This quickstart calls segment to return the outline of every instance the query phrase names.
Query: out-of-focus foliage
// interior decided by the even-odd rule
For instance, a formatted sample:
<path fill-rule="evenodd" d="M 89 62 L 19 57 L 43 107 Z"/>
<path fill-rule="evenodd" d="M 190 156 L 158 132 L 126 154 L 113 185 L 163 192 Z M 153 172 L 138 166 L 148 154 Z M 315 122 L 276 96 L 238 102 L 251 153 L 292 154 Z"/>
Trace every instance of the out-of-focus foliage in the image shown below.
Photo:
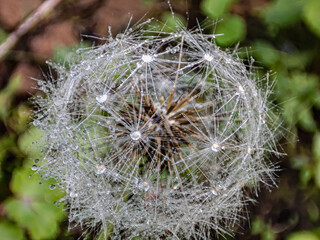
<path fill-rule="evenodd" d="M 7 39 L 7 34 L 4 30 L 0 28 L 0 44 L 5 41 L 6 37 Z"/>
<path fill-rule="evenodd" d="M 246 32 L 246 25 L 244 19 L 238 15 L 230 14 L 229 11 L 232 6 L 236 1 L 234 0 L 202 0 L 200 5 L 202 12 L 210 18 L 214 20 L 218 21 L 215 27 L 215 33 L 223 35 L 216 39 L 216 41 L 219 45 L 224 46 L 229 46 L 240 41 L 244 39 Z"/>
<path fill-rule="evenodd" d="M 233 0 L 202 0 L 201 3 L 201 8 L 204 14 L 214 19 L 221 18 L 230 8 L 233 2 L 236 2 Z"/>
<path fill-rule="evenodd" d="M 222 34 L 222 36 L 221 36 L 216 39 L 216 43 L 222 46 L 229 46 L 240 41 L 244 39 L 246 31 L 245 21 L 240 16 L 234 15 L 229 15 L 221 22 L 218 23 L 216 27 L 216 31 L 214 31 L 218 34 Z"/>
<path fill-rule="evenodd" d="M 320 1 L 316 0 L 308 0 L 303 9 L 303 18 L 306 23 L 309 27 L 311 31 L 312 31 L 320 37 L 320 20 L 319 16 L 320 8 Z"/>
<path fill-rule="evenodd" d="M 6 134 L 2 135 L 0 139 L 0 164 L 1 162 L 0 185 L 2 190 L 1 199 L 1 208 L 2 216 L 0 222 L 0 233 L 1 239 L 10 240 L 35 239 L 55 239 L 59 232 L 59 224 L 64 219 L 65 215 L 63 211 L 52 203 L 61 197 L 61 193 L 56 190 L 50 190 L 48 185 L 52 184 L 52 180 L 45 181 L 39 185 L 38 175 L 31 177 L 33 174 L 31 167 L 40 161 L 41 154 L 37 148 L 33 146 L 33 141 L 39 138 L 39 132 L 34 128 L 29 128 L 30 115 L 31 111 L 30 108 L 23 104 L 16 106 L 13 104 L 15 95 L 21 84 L 21 76 L 15 74 L 9 81 L 6 87 L 0 91 L 0 121 L 7 129 Z M 6 184 L 9 179 L 9 185 Z"/>

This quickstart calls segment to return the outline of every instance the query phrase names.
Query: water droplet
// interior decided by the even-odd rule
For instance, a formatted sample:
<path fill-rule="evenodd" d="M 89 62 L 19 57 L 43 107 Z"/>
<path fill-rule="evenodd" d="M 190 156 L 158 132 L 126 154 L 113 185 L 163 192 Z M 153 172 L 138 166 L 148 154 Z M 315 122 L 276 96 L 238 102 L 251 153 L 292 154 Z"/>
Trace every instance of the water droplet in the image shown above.
<path fill-rule="evenodd" d="M 34 159 L 34 163 L 37 164 L 41 161 L 38 159 Z"/>
<path fill-rule="evenodd" d="M 107 94 L 104 94 L 96 97 L 97 102 L 102 103 L 106 101 L 108 97 Z"/>
<path fill-rule="evenodd" d="M 214 58 L 210 55 L 206 53 L 203 57 L 206 61 L 211 62 L 213 59 Z"/>
<path fill-rule="evenodd" d="M 147 63 L 149 63 L 153 61 L 153 57 L 150 55 L 144 55 L 141 57 L 142 61 L 143 61 Z"/>
<path fill-rule="evenodd" d="M 217 191 L 215 189 L 211 189 L 211 193 L 216 196 L 218 195 Z"/>
<path fill-rule="evenodd" d="M 103 174 L 106 170 L 106 168 L 104 164 L 97 164 L 96 169 L 96 174 Z"/>
<path fill-rule="evenodd" d="M 171 50 L 170 48 L 170 53 L 173 54 L 174 54 L 178 51 L 174 48 L 172 48 Z"/>
<path fill-rule="evenodd" d="M 50 186 L 49 184 L 49 189 L 52 190 L 54 190 L 56 188 L 55 184 L 51 184 Z"/>
<path fill-rule="evenodd" d="M 34 126 L 39 126 L 40 122 L 39 120 L 34 120 L 33 123 Z"/>
<path fill-rule="evenodd" d="M 238 88 L 238 89 L 240 93 L 240 94 L 244 94 L 244 89 L 240 84 Z"/>
<path fill-rule="evenodd" d="M 140 139 L 141 137 L 141 135 L 140 131 L 135 131 L 131 133 L 130 136 L 132 139 L 132 140 L 136 141 Z"/>
<path fill-rule="evenodd" d="M 220 150 L 220 145 L 216 142 L 214 142 L 211 147 L 212 151 L 217 152 L 221 151 Z"/>
<path fill-rule="evenodd" d="M 139 188 L 145 191 L 148 191 L 150 187 L 148 183 L 146 182 L 142 182 L 139 186 Z"/>
<path fill-rule="evenodd" d="M 59 99 L 56 99 L 54 102 L 54 103 L 56 106 L 60 106 L 64 103 L 63 100 Z"/>
<path fill-rule="evenodd" d="M 78 195 L 78 194 L 74 192 L 70 192 L 70 197 L 73 198 L 77 197 Z"/>
<path fill-rule="evenodd" d="M 252 150 L 249 146 L 247 149 L 248 154 L 249 153 L 250 154 Z"/>
<path fill-rule="evenodd" d="M 38 169 L 37 165 L 33 165 L 31 168 L 32 171 L 36 171 Z"/>

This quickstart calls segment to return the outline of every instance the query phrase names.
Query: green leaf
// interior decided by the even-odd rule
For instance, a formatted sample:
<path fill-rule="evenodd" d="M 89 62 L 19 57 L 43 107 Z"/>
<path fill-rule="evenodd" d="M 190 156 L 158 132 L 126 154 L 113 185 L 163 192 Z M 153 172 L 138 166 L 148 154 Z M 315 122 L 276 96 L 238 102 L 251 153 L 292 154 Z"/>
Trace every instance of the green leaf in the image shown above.
<path fill-rule="evenodd" d="M 300 113 L 299 114 L 299 122 L 302 127 L 307 131 L 313 132 L 314 131 L 317 129 L 316 123 L 314 119 L 310 109 L 304 108 L 306 109 L 301 109 Z"/>
<path fill-rule="evenodd" d="M 219 18 L 225 13 L 228 11 L 234 1 L 235 0 L 202 0 L 201 3 L 200 7 L 203 13 L 208 16 L 214 19 Z"/>
<path fill-rule="evenodd" d="M 251 224 L 252 228 L 251 226 L 251 234 L 256 235 L 262 233 L 266 228 L 264 221 L 261 218 L 257 218 L 253 220 Z"/>
<path fill-rule="evenodd" d="M 34 240 L 46 239 L 50 239 L 55 237 L 58 233 L 58 222 L 62 220 L 61 215 L 54 205 L 42 202 L 36 202 L 32 203 L 31 199 L 25 198 L 22 200 L 14 199 L 10 199 L 5 202 L 5 208 L 10 218 L 15 221 L 21 226 L 27 229 L 30 234 Z"/>
<path fill-rule="evenodd" d="M 3 43 L 6 39 L 8 35 L 4 30 L 0 28 L 0 44 Z"/>
<path fill-rule="evenodd" d="M 35 177 L 29 178 L 31 171 L 26 165 L 24 168 L 14 170 L 10 186 L 11 190 L 17 198 L 11 198 L 6 200 L 4 204 L 7 213 L 9 217 L 20 225 L 28 230 L 33 239 L 47 239 L 54 238 L 57 234 L 59 230 L 58 227 L 59 223 L 64 217 L 64 212 L 53 204 L 54 201 L 59 199 L 62 197 L 62 193 L 57 190 L 50 190 L 49 185 L 53 181 L 46 181 L 41 185 L 39 185 L 38 181 Z"/>
<path fill-rule="evenodd" d="M 162 31 L 167 32 L 174 32 L 178 29 L 186 26 L 186 21 L 183 16 L 180 15 L 175 13 L 173 16 L 171 12 L 166 12 L 162 14 L 161 18 L 164 23 L 164 25 L 162 29 Z"/>
<path fill-rule="evenodd" d="M 312 145 L 313 156 L 316 160 L 316 161 L 320 163 L 320 133 L 318 132 L 316 132 L 313 138 L 313 147 Z"/>
<path fill-rule="evenodd" d="M 0 138 L 0 167 L 3 160 L 6 155 L 7 151 L 13 148 L 14 148 L 15 144 L 15 140 L 14 135 L 9 135 L 11 136 L 4 136 Z"/>
<path fill-rule="evenodd" d="M 16 225 L 11 223 L 7 221 L 1 221 L 0 224 L 0 233 L 1 239 L 8 240 L 21 240 L 25 239 L 24 236 L 22 229 L 21 229 L 17 226 Z"/>
<path fill-rule="evenodd" d="M 6 118 L 8 114 L 8 110 L 10 106 L 14 95 L 19 88 L 21 84 L 21 76 L 20 74 L 16 74 L 10 78 L 9 82 L 5 88 L 0 92 L 0 117 L 2 118 Z"/>
<path fill-rule="evenodd" d="M 296 232 L 289 235 L 286 239 L 287 240 L 319 240 L 317 236 L 314 233 L 306 231 L 299 231 L 301 232 Z"/>
<path fill-rule="evenodd" d="M 254 58 L 260 62 L 263 66 L 270 67 L 275 64 L 278 60 L 279 58 L 279 54 L 277 50 L 268 42 L 262 40 L 258 40 L 254 42 L 253 47 L 253 54 Z"/>
<path fill-rule="evenodd" d="M 315 171 L 314 174 L 315 183 L 318 188 L 320 188 L 320 162 L 317 162 L 315 167 L 314 170 Z"/>
<path fill-rule="evenodd" d="M 246 33 L 246 26 L 245 22 L 240 16 L 234 15 L 230 15 L 223 21 L 217 24 L 216 30 L 215 33 L 218 34 L 224 34 L 221 36 L 217 37 L 216 41 L 218 45 L 225 46 L 229 46 L 238 42 L 244 38 Z"/>
<path fill-rule="evenodd" d="M 154 3 L 155 3 L 156 0 L 141 0 L 141 4 L 143 7 L 147 7 Z"/>
<path fill-rule="evenodd" d="M 263 232 L 262 236 L 262 240 L 274 240 L 276 239 L 276 235 L 274 231 L 270 228 L 268 228 Z"/>
<path fill-rule="evenodd" d="M 69 61 L 77 61 L 78 59 L 76 52 L 78 50 L 76 49 L 85 48 L 83 49 L 88 48 L 91 46 L 88 42 L 82 41 L 84 42 L 81 42 L 69 47 L 63 47 L 59 46 L 54 50 L 53 55 L 53 62 L 63 65 L 67 68 L 69 67 Z"/>
<path fill-rule="evenodd" d="M 315 98 L 319 90 L 318 76 L 313 74 L 307 74 L 302 72 L 294 71 L 289 76 L 286 71 L 279 69 L 277 76 L 278 81 L 276 86 L 278 95 L 278 101 L 283 102 L 283 115 L 285 120 L 289 126 L 294 127 L 298 122 L 306 131 L 314 131 L 316 128 L 316 123 L 313 117 L 311 110 L 312 107 L 315 103 Z"/>
<path fill-rule="evenodd" d="M 302 187 L 306 187 L 311 179 L 312 179 L 313 175 L 313 169 L 312 169 L 309 167 L 305 167 L 303 166 L 299 174 L 300 182 L 302 186 Z"/>
<path fill-rule="evenodd" d="M 18 143 L 19 148 L 30 157 L 33 158 L 41 158 L 41 148 L 38 146 L 41 146 L 43 143 L 42 135 L 43 135 L 42 131 L 36 128 L 37 127 L 32 127 L 24 134 L 19 138 Z"/>
<path fill-rule="evenodd" d="M 31 166 L 35 163 L 29 162 L 25 163 L 24 167 L 19 169 L 15 169 L 13 173 L 11 182 L 10 183 L 10 189 L 16 196 L 24 198 L 26 197 L 32 199 L 30 200 L 35 200 L 44 201 L 52 205 L 54 201 L 55 201 L 63 197 L 63 193 L 61 193 L 59 189 L 51 190 L 49 189 L 49 185 L 55 183 L 55 179 L 51 179 L 46 181 L 41 181 L 42 185 L 39 185 L 39 180 L 37 175 L 30 177 L 28 177 L 36 172 L 31 170 Z"/>
<path fill-rule="evenodd" d="M 272 2 L 272 3 L 262 14 L 262 16 L 264 20 L 270 27 L 281 28 L 291 25 L 300 20 L 301 15 L 304 2 L 304 0 L 276 0 Z"/>
<path fill-rule="evenodd" d="M 314 55 L 314 51 L 300 51 L 302 52 L 297 52 L 289 54 L 284 52 L 280 52 L 281 55 L 280 58 L 281 63 L 283 63 L 287 69 L 292 69 L 296 70 L 298 69 L 305 70 L 305 69 L 307 66 L 312 60 L 315 54 Z"/>
<path fill-rule="evenodd" d="M 318 0 L 309 0 L 305 5 L 303 11 L 303 19 L 310 29 L 312 31 L 320 37 L 320 19 L 319 15 L 320 11 L 320 1 Z"/>

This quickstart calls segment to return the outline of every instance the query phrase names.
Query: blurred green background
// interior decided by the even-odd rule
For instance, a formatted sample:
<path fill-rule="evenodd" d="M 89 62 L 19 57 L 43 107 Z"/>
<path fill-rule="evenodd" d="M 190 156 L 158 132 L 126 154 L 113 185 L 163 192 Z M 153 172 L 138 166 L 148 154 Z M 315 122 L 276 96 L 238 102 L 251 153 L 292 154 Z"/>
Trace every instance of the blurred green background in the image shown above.
<path fill-rule="evenodd" d="M 172 7 L 177 18 L 188 27 L 192 27 L 201 22 L 208 26 L 205 31 L 212 33 L 225 34 L 216 39 L 217 44 L 224 48 L 239 48 L 240 56 L 246 59 L 254 58 L 257 74 L 261 76 L 269 72 L 271 79 L 275 79 L 273 93 L 270 100 L 276 107 L 277 114 L 281 115 L 282 121 L 281 137 L 278 150 L 287 154 L 284 158 L 272 160 L 279 166 L 277 182 L 279 187 L 270 192 L 262 188 L 257 203 L 247 206 L 249 222 L 244 221 L 232 239 L 293 240 L 320 240 L 320 78 L 320 0 L 171 0 Z M 132 15 L 132 24 L 142 18 L 154 17 L 174 27 L 174 22 L 167 1 L 152 0 L 64 0 L 33 28 L 21 37 L 18 42 L 0 62 L 0 240 L 29 240 L 78 239 L 82 230 L 78 228 L 68 232 L 67 215 L 60 206 L 53 204 L 64 194 L 58 189 L 50 190 L 49 187 L 54 181 L 40 179 L 31 169 L 42 160 L 39 150 L 33 143 L 41 135 L 30 123 L 32 116 L 32 105 L 28 98 L 37 93 L 35 82 L 31 78 L 42 78 L 48 71 L 45 61 L 49 59 L 62 63 L 79 47 L 99 44 L 99 40 L 87 36 L 105 37 L 110 24 L 114 35 L 125 29 Z M 43 1 L 39 0 L 0 0 L 0 43 L 5 42 L 7 38 Z"/>

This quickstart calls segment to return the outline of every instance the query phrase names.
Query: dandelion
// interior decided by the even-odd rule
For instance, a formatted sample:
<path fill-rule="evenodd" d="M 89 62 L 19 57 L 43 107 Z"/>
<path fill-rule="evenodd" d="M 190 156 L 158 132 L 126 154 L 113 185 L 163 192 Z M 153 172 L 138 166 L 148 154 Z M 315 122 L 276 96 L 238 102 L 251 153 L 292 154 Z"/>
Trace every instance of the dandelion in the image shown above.
<path fill-rule="evenodd" d="M 46 143 L 43 148 L 44 158 L 40 166 L 32 166 L 33 170 L 41 172 L 44 178 L 56 178 L 59 186 L 67 193 L 60 201 L 65 203 L 69 210 L 70 227 L 80 226 L 86 229 L 99 229 L 100 237 L 115 239 L 131 239 L 135 237 L 146 239 L 209 239 L 220 234 L 231 234 L 242 218 L 243 209 L 250 199 L 244 192 L 244 188 L 257 190 L 260 182 L 268 184 L 272 183 L 274 167 L 265 159 L 267 153 L 274 152 L 274 129 L 269 120 L 267 99 L 269 90 L 261 91 L 254 73 L 240 60 L 235 51 L 223 51 L 213 43 L 216 36 L 179 28 L 176 33 L 147 31 L 144 23 L 108 41 L 103 45 L 78 50 L 75 58 L 68 63 L 68 67 L 50 63 L 57 73 L 57 78 L 50 77 L 48 81 L 38 81 L 43 94 L 34 98 L 38 108 L 35 112 L 34 124 L 42 130 Z"/>

